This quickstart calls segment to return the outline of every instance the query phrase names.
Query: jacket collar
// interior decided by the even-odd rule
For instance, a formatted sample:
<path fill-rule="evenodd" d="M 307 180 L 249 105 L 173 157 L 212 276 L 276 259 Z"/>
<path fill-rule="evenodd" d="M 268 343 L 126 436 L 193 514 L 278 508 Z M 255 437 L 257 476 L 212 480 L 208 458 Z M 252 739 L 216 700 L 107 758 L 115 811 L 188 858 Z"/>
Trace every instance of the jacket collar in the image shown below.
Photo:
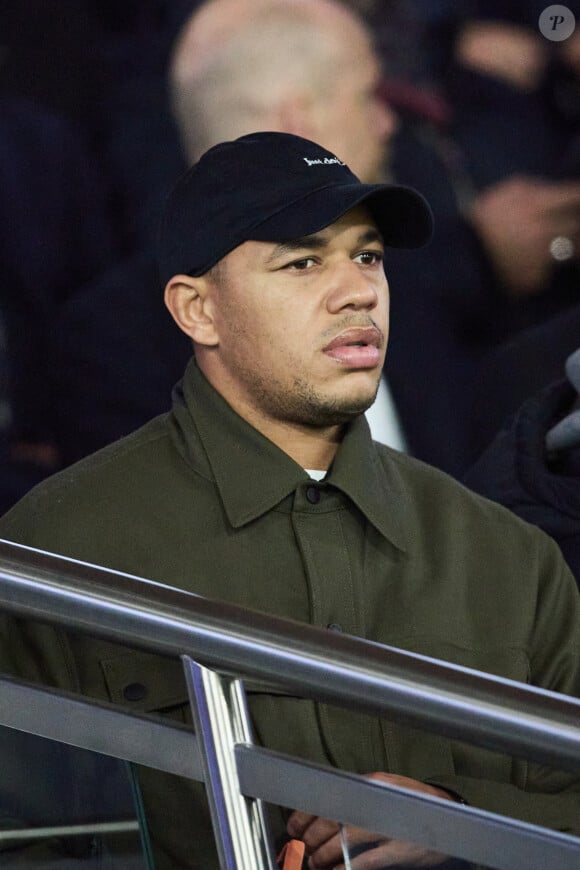
<path fill-rule="evenodd" d="M 361 415 L 348 425 L 342 442 L 326 480 L 347 495 L 378 531 L 399 549 L 405 551 L 409 546 L 406 520 L 410 511 L 407 489 L 398 469 L 398 464 L 391 459 L 392 450 L 372 440 L 366 417 Z"/>
<path fill-rule="evenodd" d="M 182 451 L 190 463 L 196 465 L 198 471 L 214 479 L 229 521 L 234 528 L 241 527 L 274 508 L 309 479 L 306 471 L 290 457 L 237 414 L 207 380 L 192 359 L 186 371 L 181 390 L 177 390 L 174 399 L 174 415 L 185 437 L 181 439 Z M 325 481 L 348 496 L 379 532 L 401 550 L 408 549 L 404 523 L 407 501 L 403 483 L 394 465 L 382 462 L 377 449 L 389 452 L 387 448 L 378 448 L 371 438 L 366 419 L 362 414 L 346 427 L 344 438 Z M 205 455 L 202 460 L 188 435 L 192 425 Z"/>

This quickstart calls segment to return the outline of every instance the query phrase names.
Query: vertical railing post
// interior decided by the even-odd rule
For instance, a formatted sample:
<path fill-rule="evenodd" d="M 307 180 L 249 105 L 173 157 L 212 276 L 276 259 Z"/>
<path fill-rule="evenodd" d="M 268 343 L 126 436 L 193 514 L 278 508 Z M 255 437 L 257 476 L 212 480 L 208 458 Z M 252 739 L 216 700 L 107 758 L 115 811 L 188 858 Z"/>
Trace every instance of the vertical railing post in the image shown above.
<path fill-rule="evenodd" d="M 244 797 L 241 793 L 234 752 L 237 743 L 252 743 L 251 729 L 242 682 L 216 673 L 200 665 L 187 656 L 182 656 L 182 660 L 203 767 L 205 784 L 220 863 L 222 870 L 276 870 L 265 815 L 261 801 Z"/>

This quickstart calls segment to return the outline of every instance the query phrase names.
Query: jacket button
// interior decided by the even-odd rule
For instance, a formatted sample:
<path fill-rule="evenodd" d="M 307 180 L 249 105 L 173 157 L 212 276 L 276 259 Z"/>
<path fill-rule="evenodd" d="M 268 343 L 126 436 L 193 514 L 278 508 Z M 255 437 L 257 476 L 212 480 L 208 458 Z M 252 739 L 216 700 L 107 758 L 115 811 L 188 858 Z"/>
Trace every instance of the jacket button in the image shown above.
<path fill-rule="evenodd" d="M 341 624 L 337 623 L 330 623 L 327 625 L 327 629 L 337 632 L 342 632 L 343 628 Z"/>
<path fill-rule="evenodd" d="M 306 490 L 306 497 L 308 501 L 312 504 L 318 504 L 321 497 L 321 493 L 319 488 L 315 486 L 308 486 Z"/>
<path fill-rule="evenodd" d="M 125 700 L 134 702 L 143 700 L 147 694 L 147 689 L 145 685 L 135 682 L 124 687 L 123 694 Z"/>

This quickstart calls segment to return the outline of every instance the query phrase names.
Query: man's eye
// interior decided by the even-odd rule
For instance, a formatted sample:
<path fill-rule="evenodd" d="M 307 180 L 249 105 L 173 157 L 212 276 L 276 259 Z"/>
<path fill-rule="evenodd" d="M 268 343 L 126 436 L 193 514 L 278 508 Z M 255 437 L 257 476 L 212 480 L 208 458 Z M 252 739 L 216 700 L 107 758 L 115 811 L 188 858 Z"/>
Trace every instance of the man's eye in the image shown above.
<path fill-rule="evenodd" d="M 312 267 L 316 262 L 314 258 L 310 257 L 293 261 L 283 268 L 291 270 L 304 271 Z"/>
<path fill-rule="evenodd" d="M 382 262 L 383 256 L 382 252 L 372 251 L 364 251 L 355 257 L 355 261 L 360 263 L 363 265 L 374 265 L 378 263 Z"/>

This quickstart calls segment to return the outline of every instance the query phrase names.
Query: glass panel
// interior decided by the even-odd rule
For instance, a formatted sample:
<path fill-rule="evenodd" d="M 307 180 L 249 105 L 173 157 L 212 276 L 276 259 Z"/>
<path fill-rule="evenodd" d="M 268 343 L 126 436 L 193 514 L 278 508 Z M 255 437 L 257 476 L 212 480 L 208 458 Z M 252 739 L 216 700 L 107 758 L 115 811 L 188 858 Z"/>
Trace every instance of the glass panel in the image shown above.
<path fill-rule="evenodd" d="M 150 870 L 153 866 L 149 858 L 139 807 L 140 802 L 129 765 L 121 761 L 7 728 L 0 729 L 0 866 L 37 870 Z"/>
<path fill-rule="evenodd" d="M 381 870 L 388 867 L 392 870 L 410 870 L 410 868 L 421 868 L 421 870 L 469 870 L 476 865 L 448 855 L 442 855 L 410 843 L 387 838 L 383 835 L 375 835 L 354 827 L 341 826 L 341 838 L 345 870 Z M 493 868 L 487 868 L 477 865 L 477 870 L 493 870 Z"/>

